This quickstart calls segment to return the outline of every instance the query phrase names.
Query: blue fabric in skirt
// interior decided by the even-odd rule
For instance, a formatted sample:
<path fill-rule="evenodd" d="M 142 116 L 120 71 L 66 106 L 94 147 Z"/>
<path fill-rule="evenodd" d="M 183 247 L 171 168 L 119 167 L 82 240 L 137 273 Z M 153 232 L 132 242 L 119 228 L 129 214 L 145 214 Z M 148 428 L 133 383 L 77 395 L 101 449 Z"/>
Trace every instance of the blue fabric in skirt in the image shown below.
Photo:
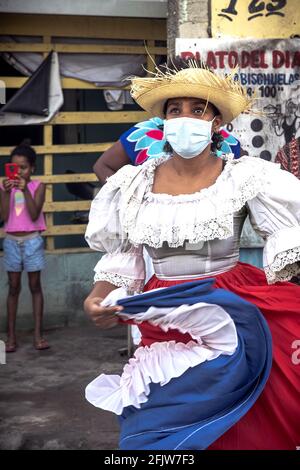
<path fill-rule="evenodd" d="M 169 307 L 185 304 L 191 305 L 200 302 L 219 305 L 230 315 L 235 324 L 238 336 L 238 346 L 233 355 L 222 355 L 213 360 L 204 362 L 189 369 L 178 378 L 174 378 L 164 386 L 152 383 L 147 402 L 142 404 L 140 409 L 130 406 L 125 408 L 120 418 L 121 429 L 120 442 L 120 449 L 172 450 L 177 449 L 202 450 L 210 445 L 246 414 L 262 392 L 270 373 L 272 361 L 272 343 L 271 336 L 267 323 L 257 307 L 228 291 L 213 287 L 214 279 L 189 282 L 119 300 L 118 304 L 124 307 L 124 313 L 137 313 L 146 311 L 150 306 Z"/>

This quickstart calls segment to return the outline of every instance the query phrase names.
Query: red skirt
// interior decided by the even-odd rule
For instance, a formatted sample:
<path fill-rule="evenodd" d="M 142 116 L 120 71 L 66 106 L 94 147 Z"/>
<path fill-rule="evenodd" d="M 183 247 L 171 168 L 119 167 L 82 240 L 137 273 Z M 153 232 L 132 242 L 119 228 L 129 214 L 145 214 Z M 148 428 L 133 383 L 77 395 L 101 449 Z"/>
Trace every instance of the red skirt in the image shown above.
<path fill-rule="evenodd" d="M 239 263 L 236 267 L 225 273 L 215 276 L 215 287 L 222 288 L 237 294 L 244 299 L 256 305 L 261 311 L 268 323 L 272 334 L 273 344 L 273 365 L 270 377 L 262 394 L 247 414 L 208 449 L 217 450 L 238 450 L 242 449 L 259 450 L 280 450 L 284 449 L 295 450 L 300 444 L 300 287 L 288 282 L 284 282 L 268 285 L 263 271 L 253 266 L 243 263 Z M 161 330 L 147 323 L 139 325 L 142 335 L 142 345 L 149 345 L 154 342 L 166 340 L 166 333 Z M 160 287 L 166 287 L 188 281 L 162 281 L 153 276 L 146 285 L 144 291 L 148 291 Z M 174 329 L 168 332 L 167 339 L 179 341 L 186 343 L 191 339 L 189 335 L 183 335 Z"/>

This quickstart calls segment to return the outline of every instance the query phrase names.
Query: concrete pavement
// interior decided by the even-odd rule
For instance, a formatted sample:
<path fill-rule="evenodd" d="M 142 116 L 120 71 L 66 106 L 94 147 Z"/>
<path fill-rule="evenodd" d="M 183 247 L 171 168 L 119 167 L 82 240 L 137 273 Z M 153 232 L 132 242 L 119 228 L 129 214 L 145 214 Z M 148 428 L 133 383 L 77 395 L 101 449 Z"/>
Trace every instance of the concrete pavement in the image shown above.
<path fill-rule="evenodd" d="M 51 345 L 51 349 L 37 352 L 32 345 L 32 333 L 24 332 L 18 335 L 19 348 L 17 352 L 6 355 L 6 364 L 0 364 L 0 449 L 118 449 L 118 424 L 115 415 L 95 408 L 86 401 L 84 395 L 85 386 L 100 373 L 120 373 L 127 357 L 121 356 L 119 350 L 127 347 L 127 327 L 120 326 L 107 330 L 100 330 L 90 323 L 82 326 L 68 327 L 46 331 L 45 336 Z M 1 334 L 0 339 L 5 339 L 5 335 Z"/>

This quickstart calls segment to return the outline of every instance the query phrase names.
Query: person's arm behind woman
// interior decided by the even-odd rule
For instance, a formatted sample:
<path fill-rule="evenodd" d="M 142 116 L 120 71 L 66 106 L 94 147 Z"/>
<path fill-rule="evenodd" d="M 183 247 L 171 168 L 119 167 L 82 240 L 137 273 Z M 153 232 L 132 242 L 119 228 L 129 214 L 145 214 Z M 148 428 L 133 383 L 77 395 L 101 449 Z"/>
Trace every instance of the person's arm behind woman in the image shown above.
<path fill-rule="evenodd" d="M 123 147 L 122 143 L 119 140 L 115 143 L 99 157 L 93 167 L 93 169 L 97 177 L 102 184 L 106 183 L 107 178 L 111 176 L 119 170 L 123 166 L 131 163 L 129 158 Z"/>

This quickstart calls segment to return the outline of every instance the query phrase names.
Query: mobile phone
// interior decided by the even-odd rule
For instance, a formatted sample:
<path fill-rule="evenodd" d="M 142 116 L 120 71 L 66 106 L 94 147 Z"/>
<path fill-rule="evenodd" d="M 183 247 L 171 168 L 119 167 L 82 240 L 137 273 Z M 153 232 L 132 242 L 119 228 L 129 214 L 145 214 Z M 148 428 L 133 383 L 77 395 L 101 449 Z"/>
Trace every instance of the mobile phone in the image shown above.
<path fill-rule="evenodd" d="M 15 180 L 18 174 L 19 168 L 17 163 L 6 163 L 5 166 L 5 173 L 6 177 L 12 180 Z"/>

